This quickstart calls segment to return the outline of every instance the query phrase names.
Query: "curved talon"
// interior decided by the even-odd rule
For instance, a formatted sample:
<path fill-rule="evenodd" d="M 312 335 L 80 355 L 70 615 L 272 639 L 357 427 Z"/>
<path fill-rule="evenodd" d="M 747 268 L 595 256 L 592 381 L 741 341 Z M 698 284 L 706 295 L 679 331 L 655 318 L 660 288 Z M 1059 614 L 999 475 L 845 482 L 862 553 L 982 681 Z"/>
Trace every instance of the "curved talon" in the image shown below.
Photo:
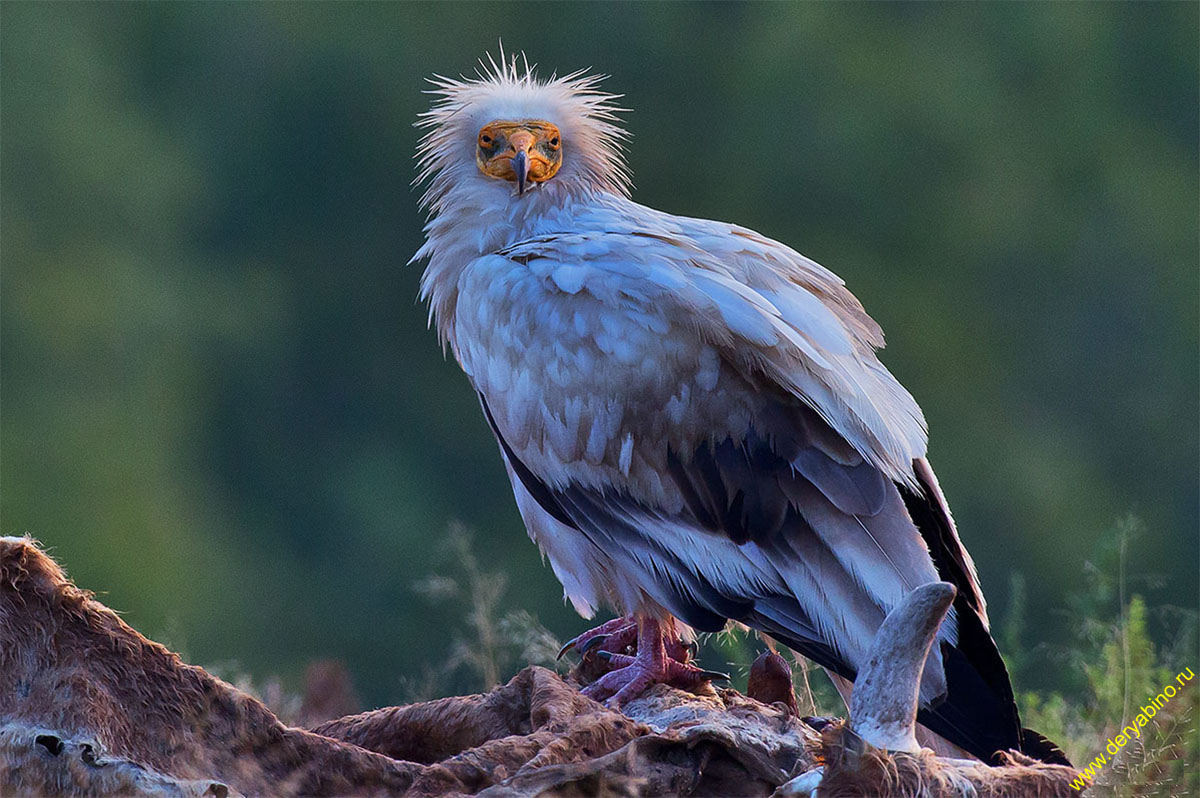
<path fill-rule="evenodd" d="M 655 683 L 663 683 L 679 689 L 692 690 L 714 680 L 730 681 L 729 674 L 699 668 L 676 660 L 667 659 L 658 666 L 662 670 L 656 672 L 653 665 L 636 657 L 602 650 L 595 653 L 596 657 L 613 666 L 613 670 L 583 690 L 584 695 L 597 700 L 608 698 L 606 705 L 617 709 Z"/>
<path fill-rule="evenodd" d="M 727 682 L 731 681 L 731 676 L 725 673 L 701 669 L 697 675 L 702 677 L 708 681 L 723 681 Z"/>
<path fill-rule="evenodd" d="M 627 616 L 612 620 L 573 639 L 563 647 L 562 654 L 573 648 L 580 654 L 580 664 L 575 671 L 595 680 L 582 689 L 582 694 L 590 698 L 603 701 L 612 708 L 618 708 L 656 683 L 663 683 L 690 692 L 715 680 L 730 681 L 731 677 L 726 673 L 701 669 L 690 663 L 699 647 L 694 641 L 685 643 L 676 632 L 673 624 L 664 632 L 662 621 L 649 618 L 633 620 Z"/>
<path fill-rule="evenodd" d="M 665 665 L 668 675 L 686 681 L 694 681 L 698 683 L 702 681 L 731 681 L 731 675 L 721 672 L 697 668 L 677 660 L 668 660 Z M 597 652 L 596 656 L 618 668 L 628 667 L 637 662 L 637 657 L 619 654 L 604 650 Z"/>
<path fill-rule="evenodd" d="M 607 634 L 600 634 L 589 639 L 577 650 L 582 658 L 598 647 L 604 644 L 612 635 Z M 603 648 L 597 655 L 604 653 Z"/>
<path fill-rule="evenodd" d="M 606 634 L 599 634 L 587 638 L 581 647 L 578 640 L 585 635 L 581 635 L 568 641 L 559 651 L 556 656 L 556 660 L 560 660 L 571 650 L 576 648 L 581 658 L 597 647 L 605 643 L 612 635 Z"/>
<path fill-rule="evenodd" d="M 627 667 L 636 661 L 636 657 L 618 653 L 602 649 L 595 654 L 598 658 L 619 668 L 623 667 Z"/>
<path fill-rule="evenodd" d="M 578 648 L 581 654 L 585 653 L 593 647 L 592 641 L 599 638 L 601 643 L 610 636 L 619 636 L 624 629 L 631 628 L 636 631 L 636 624 L 630 616 L 622 616 L 608 621 L 592 629 L 586 631 L 572 638 L 565 643 L 556 655 L 556 660 L 561 660 L 570 650 Z"/>

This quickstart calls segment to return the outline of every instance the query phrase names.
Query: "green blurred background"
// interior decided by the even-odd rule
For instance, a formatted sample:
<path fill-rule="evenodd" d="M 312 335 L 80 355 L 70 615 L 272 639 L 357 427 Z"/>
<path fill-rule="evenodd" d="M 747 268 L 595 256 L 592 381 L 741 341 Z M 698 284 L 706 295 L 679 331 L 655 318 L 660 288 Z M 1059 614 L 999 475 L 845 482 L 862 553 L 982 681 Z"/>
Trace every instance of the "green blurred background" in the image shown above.
<path fill-rule="evenodd" d="M 250 674 L 297 680 L 309 659 L 334 656 L 348 663 L 370 704 L 397 700 L 401 684 L 444 656 L 463 607 L 424 601 L 413 584 L 452 567 L 442 543 L 451 518 L 469 524 L 480 563 L 509 575 L 504 605 L 526 608 L 562 639 L 583 629 L 523 531 L 493 442 L 464 377 L 443 356 L 416 297 L 420 266 L 404 266 L 422 240 L 412 158 L 427 75 L 464 73 L 500 39 L 552 72 L 594 66 L 625 99 L 637 200 L 673 212 L 735 221 L 787 242 L 841 274 L 889 334 L 884 360 L 922 403 L 932 428 L 931 455 L 998 617 L 1003 615 L 1013 573 L 1027 579 L 1030 645 L 1066 635 L 1065 597 L 1082 586 L 1098 538 L 1132 512 L 1146 530 L 1129 550 L 1129 578 L 1154 608 L 1197 605 L 1198 460 L 1197 4 L 1042 4 L 555 5 L 87 4 L 5 2 L 0 8 L 0 258 L 0 532 L 38 536 L 74 576 L 144 632 L 166 638 L 198 662 L 238 661 Z M 1063 675 L 1033 667 L 1022 679 L 1052 683 Z M 738 168 L 708 169 L 718 151 Z"/>

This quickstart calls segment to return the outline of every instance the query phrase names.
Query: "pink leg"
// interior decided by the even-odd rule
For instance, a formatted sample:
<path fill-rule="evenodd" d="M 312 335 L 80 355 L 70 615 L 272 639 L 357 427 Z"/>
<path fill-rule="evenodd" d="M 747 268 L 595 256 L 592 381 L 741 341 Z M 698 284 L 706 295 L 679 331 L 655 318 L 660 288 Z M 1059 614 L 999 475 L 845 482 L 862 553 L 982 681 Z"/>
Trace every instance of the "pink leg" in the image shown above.
<path fill-rule="evenodd" d="M 587 631 L 568 641 L 556 655 L 560 659 L 573 649 L 579 652 L 582 657 L 587 657 L 595 652 L 605 651 L 615 654 L 623 654 L 632 647 L 636 651 L 638 625 L 634 616 L 630 615 L 616 618 Z M 695 654 L 689 644 L 684 643 L 672 626 L 671 630 L 663 635 L 667 656 L 686 664 Z"/>
<path fill-rule="evenodd" d="M 662 628 L 658 620 L 642 618 L 638 620 L 637 652 L 635 656 L 616 654 L 601 650 L 598 655 L 617 668 L 582 690 L 583 694 L 599 701 L 607 697 L 609 706 L 619 707 L 655 683 L 664 683 L 690 690 L 716 678 L 729 678 L 723 674 L 703 670 L 668 656 Z"/>

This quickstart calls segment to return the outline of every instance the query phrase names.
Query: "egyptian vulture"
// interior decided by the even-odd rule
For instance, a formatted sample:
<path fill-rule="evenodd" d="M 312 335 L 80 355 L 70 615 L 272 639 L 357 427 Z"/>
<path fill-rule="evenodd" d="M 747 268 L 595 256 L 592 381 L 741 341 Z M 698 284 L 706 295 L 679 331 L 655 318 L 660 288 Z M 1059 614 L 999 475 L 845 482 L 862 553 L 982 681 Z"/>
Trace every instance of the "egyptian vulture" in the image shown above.
<path fill-rule="evenodd" d="M 978 579 L 926 457 L 926 424 L 918 404 L 875 356 L 884 341 L 879 327 L 835 274 L 783 244 L 738 225 L 671 215 L 633 202 L 613 96 L 598 90 L 598 77 L 578 73 L 546 80 L 503 56 L 470 78 L 434 80 L 434 107 L 420 117 L 419 181 L 427 182 L 425 242 L 412 260 L 427 260 L 420 287 L 437 330 L 467 375 L 497 440 L 524 523 L 564 587 L 565 596 L 585 618 L 606 605 L 626 615 L 574 640 L 580 648 L 599 647 L 615 668 L 585 690 L 618 705 L 657 680 L 692 685 L 713 675 L 687 663 L 680 637 L 740 622 L 813 659 L 846 686 L 853 680 L 885 615 L 916 587 L 941 579 L 959 592 L 921 679 L 919 720 L 928 730 L 983 760 L 1010 748 L 1043 755 L 1037 735 L 1022 730 L 1004 664 L 992 639 Z M 636 638 L 636 656 L 618 653 Z"/>

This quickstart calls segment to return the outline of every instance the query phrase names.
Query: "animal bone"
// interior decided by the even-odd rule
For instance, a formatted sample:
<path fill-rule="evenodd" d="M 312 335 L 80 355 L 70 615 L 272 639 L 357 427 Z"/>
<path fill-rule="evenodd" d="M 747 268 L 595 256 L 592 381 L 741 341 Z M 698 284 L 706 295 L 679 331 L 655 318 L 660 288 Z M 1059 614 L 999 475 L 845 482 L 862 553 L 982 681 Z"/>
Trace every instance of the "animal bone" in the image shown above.
<path fill-rule="evenodd" d="M 930 649 L 939 627 L 956 595 L 954 585 L 942 582 L 932 582 L 914 589 L 887 616 L 875 635 L 867 664 L 858 674 L 851 697 L 849 722 L 837 732 L 843 741 L 863 743 L 881 749 L 915 754 L 921 750 L 914 735 L 921 675 Z M 818 768 L 800 775 L 780 787 L 776 794 L 777 798 L 794 798 L 816 796 L 824 776 L 824 769 Z"/>
<path fill-rule="evenodd" d="M 938 629 L 956 595 L 955 586 L 944 582 L 932 582 L 916 588 L 887 616 L 874 638 L 869 659 L 855 680 L 850 706 L 849 728 L 865 742 L 882 749 L 914 753 L 921 749 L 914 736 L 921 674 Z"/>

